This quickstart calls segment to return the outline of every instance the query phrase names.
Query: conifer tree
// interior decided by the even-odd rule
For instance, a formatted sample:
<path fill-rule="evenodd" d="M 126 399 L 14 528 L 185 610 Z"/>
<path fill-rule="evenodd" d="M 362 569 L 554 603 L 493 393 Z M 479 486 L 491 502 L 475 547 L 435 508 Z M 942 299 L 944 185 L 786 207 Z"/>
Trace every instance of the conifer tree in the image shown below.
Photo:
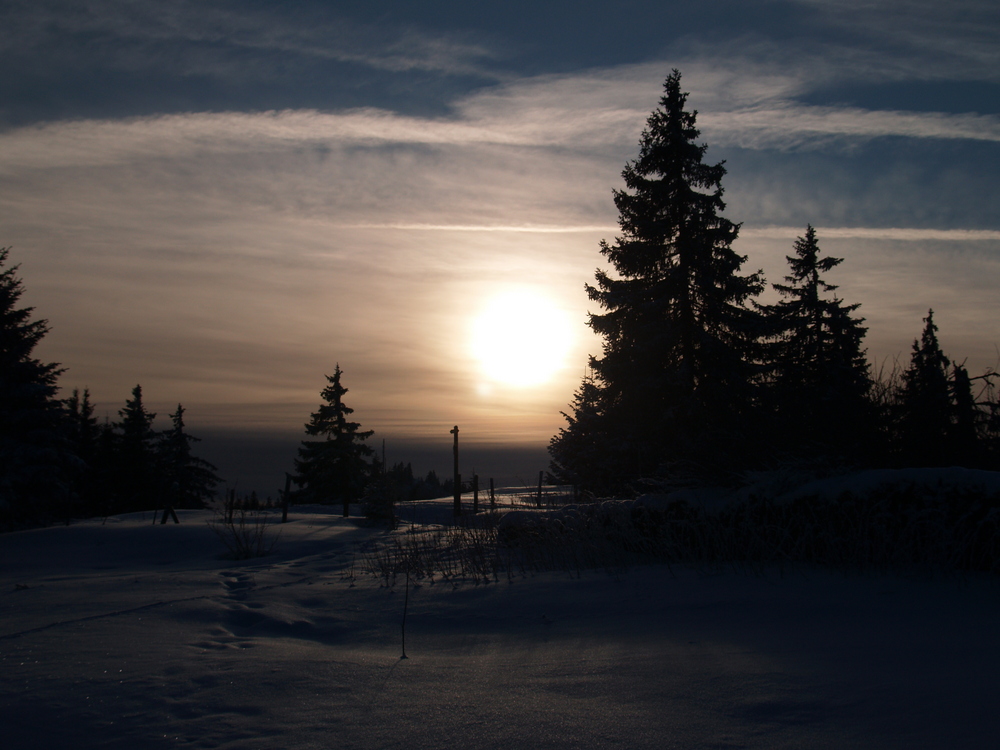
<path fill-rule="evenodd" d="M 74 389 L 71 396 L 66 402 L 69 426 L 69 436 L 77 455 L 87 463 L 92 461 L 96 449 L 99 432 L 97 424 L 97 420 L 94 416 L 94 407 L 90 400 L 89 389 L 85 388 L 81 395 L 78 389 Z"/>
<path fill-rule="evenodd" d="M 156 445 L 158 436 L 153 427 L 156 414 L 148 411 L 143 404 L 141 384 L 132 389 L 132 397 L 118 413 L 122 420 L 114 424 L 117 431 L 115 451 L 115 482 L 118 492 L 118 512 L 133 510 L 149 510 L 157 507 L 159 494 L 162 490 L 157 459 Z"/>
<path fill-rule="evenodd" d="M 938 329 L 933 320 L 933 310 L 929 310 L 920 340 L 914 340 L 910 364 L 902 375 L 901 412 L 899 422 L 901 448 L 904 461 L 919 466 L 940 465 L 947 462 L 949 435 L 952 431 L 952 402 L 949 378 L 950 361 L 942 351 L 937 338 Z"/>
<path fill-rule="evenodd" d="M 348 421 L 348 417 L 354 411 L 343 403 L 343 397 L 348 391 L 341 383 L 342 371 L 337 363 L 333 376 L 326 376 L 328 384 L 321 393 L 323 402 L 305 426 L 308 435 L 324 437 L 320 440 L 303 440 L 299 450 L 299 457 L 295 462 L 297 474 L 296 482 L 301 486 L 300 495 L 305 501 L 321 503 L 342 502 L 345 517 L 349 515 L 349 503 L 360 498 L 370 475 L 369 456 L 373 456 L 373 449 L 364 442 L 373 435 L 374 431 L 361 431 L 359 423 Z"/>
<path fill-rule="evenodd" d="M 622 232 L 613 245 L 602 241 L 600 251 L 614 268 L 614 275 L 599 269 L 587 293 L 605 312 L 590 315 L 589 326 L 604 339 L 602 356 L 590 359 L 600 404 L 596 412 L 621 479 L 643 475 L 678 459 L 718 465 L 739 463 L 735 452 L 748 411 L 754 402 L 754 345 L 761 332 L 761 316 L 746 303 L 763 289 L 760 273 L 740 275 L 745 258 L 731 249 L 740 227 L 722 216 L 724 165 L 703 163 L 707 145 L 697 144 L 696 112 L 685 111 L 687 95 L 680 90 L 680 73 L 675 70 L 666 80 L 659 108 L 652 112 L 641 138 L 639 158 L 626 164 L 623 174 L 626 189 L 613 192 Z M 587 393 L 569 424 L 550 444 L 550 452 L 558 461 L 556 472 L 581 472 L 587 451 L 575 456 L 571 444 L 581 437 L 580 406 L 593 401 Z"/>
<path fill-rule="evenodd" d="M 92 515 L 98 512 L 99 498 L 105 490 L 101 478 L 102 458 L 100 448 L 101 431 L 94 416 L 94 407 L 90 400 L 89 389 L 85 388 L 81 396 L 79 389 L 74 389 L 70 398 L 66 400 L 68 435 L 72 449 L 81 462 L 74 478 L 79 510 L 84 515 Z"/>
<path fill-rule="evenodd" d="M 873 420 L 868 398 L 871 385 L 869 367 L 862 344 L 867 329 L 862 326 L 864 319 L 851 316 L 860 304 L 846 305 L 837 297 L 824 296 L 838 288 L 820 277 L 841 263 L 843 258 L 822 257 L 814 228 L 810 225 L 794 244 L 795 256 L 785 256 L 792 272 L 783 279 L 787 283 L 771 285 L 784 298 L 775 305 L 758 306 L 769 319 L 771 340 L 763 347 L 770 371 L 771 405 L 777 411 L 778 425 L 787 442 L 801 450 L 804 443 L 841 452 L 866 443 L 861 437 Z"/>
<path fill-rule="evenodd" d="M 31 321 L 33 307 L 17 307 L 24 290 L 15 265 L 6 267 L 10 248 L 0 248 L 0 521 L 19 523 L 44 521 L 65 510 L 71 496 L 69 478 L 74 462 L 65 431 L 63 404 L 57 399 L 57 379 L 63 371 L 58 364 L 42 362 L 32 356 L 35 348 L 50 329 L 45 319 Z"/>
<path fill-rule="evenodd" d="M 186 432 L 183 419 L 184 407 L 179 403 L 175 412 L 170 415 L 172 427 L 162 433 L 158 446 L 159 461 L 163 474 L 163 482 L 169 495 L 167 500 L 173 507 L 188 508 L 201 508 L 214 494 L 214 487 L 222 481 L 216 474 L 217 468 L 207 461 L 192 455 L 191 444 L 201 440 Z"/>
<path fill-rule="evenodd" d="M 955 463 L 971 466 L 980 465 L 985 446 L 981 443 L 981 434 L 986 432 L 987 413 L 980 411 L 973 392 L 971 378 L 963 365 L 954 365 L 951 372 L 950 385 L 953 413 L 953 417 L 949 439 L 950 447 Z M 986 442 L 984 433 L 982 442 Z"/>
<path fill-rule="evenodd" d="M 593 377 L 587 376 L 575 394 L 570 413 L 561 412 L 567 423 L 550 442 L 550 474 L 554 483 L 573 485 L 601 495 L 612 493 L 616 490 L 622 475 L 622 466 L 628 465 L 628 456 L 615 449 L 619 443 L 608 431 L 609 426 L 602 408 L 602 391 Z"/>

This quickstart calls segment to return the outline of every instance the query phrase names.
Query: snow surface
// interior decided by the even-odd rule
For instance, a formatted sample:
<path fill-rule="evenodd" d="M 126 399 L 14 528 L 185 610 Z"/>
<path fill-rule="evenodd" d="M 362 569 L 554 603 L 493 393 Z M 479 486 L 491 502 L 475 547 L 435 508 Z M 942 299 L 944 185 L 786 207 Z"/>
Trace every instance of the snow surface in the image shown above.
<path fill-rule="evenodd" d="M 340 516 L 337 508 L 294 507 L 271 556 L 241 563 L 221 558 L 223 546 L 207 526 L 209 511 L 180 511 L 181 525 L 151 525 L 149 515 L 134 514 L 0 536 L 0 735 L 5 748 L 577 748 L 995 748 L 1000 734 L 1000 589 L 996 582 L 974 577 L 853 576 L 811 569 L 765 575 L 649 566 L 618 572 L 548 573 L 485 585 L 426 582 L 410 588 L 405 661 L 399 658 L 404 586 L 388 589 L 358 571 L 355 543 L 387 533 Z M 446 516 L 447 503 L 418 505 L 423 517 Z"/>

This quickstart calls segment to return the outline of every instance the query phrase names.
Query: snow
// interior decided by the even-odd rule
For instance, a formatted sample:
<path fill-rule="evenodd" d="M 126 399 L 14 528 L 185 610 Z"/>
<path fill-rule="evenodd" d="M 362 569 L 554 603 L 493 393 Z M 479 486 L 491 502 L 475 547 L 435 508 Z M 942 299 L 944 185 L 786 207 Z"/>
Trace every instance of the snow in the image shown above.
<path fill-rule="evenodd" d="M 150 515 L 134 514 L 0 536 L 0 717 L 4 748 L 436 748 L 440 747 L 803 748 L 994 748 L 1000 727 L 1000 646 L 995 635 L 1000 612 L 997 583 L 983 578 L 853 575 L 806 569 L 753 576 L 739 571 L 647 566 L 614 572 L 546 573 L 488 584 L 425 582 L 410 587 L 405 661 L 400 659 L 400 626 L 405 592 L 401 581 L 391 590 L 361 571 L 356 545 L 388 533 L 327 507 L 295 507 L 271 555 L 250 561 L 227 560 L 204 511 L 179 511 L 181 524 L 152 525 Z M 451 501 L 433 501 L 403 509 L 427 519 L 446 516 Z"/>

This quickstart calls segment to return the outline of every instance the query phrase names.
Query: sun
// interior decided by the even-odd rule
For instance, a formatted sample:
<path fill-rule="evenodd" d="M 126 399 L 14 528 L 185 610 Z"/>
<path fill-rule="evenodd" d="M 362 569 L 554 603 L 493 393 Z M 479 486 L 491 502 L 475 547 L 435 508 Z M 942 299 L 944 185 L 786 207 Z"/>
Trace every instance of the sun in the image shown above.
<path fill-rule="evenodd" d="M 543 293 L 527 289 L 511 289 L 490 299 L 472 322 L 470 348 L 472 354 L 479 364 L 483 376 L 492 382 L 515 387 L 528 387 L 541 385 L 549 381 L 564 365 L 574 338 L 571 317 Z"/>

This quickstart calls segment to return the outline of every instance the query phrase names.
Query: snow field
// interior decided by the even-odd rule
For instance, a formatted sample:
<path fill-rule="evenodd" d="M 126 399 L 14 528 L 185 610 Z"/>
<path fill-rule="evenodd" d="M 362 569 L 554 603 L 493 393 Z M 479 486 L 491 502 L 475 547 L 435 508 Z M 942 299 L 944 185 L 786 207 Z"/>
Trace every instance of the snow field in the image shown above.
<path fill-rule="evenodd" d="M 139 514 L 4 535 L 0 539 L 0 719 L 7 748 L 434 748 L 438 747 L 837 748 L 994 747 L 998 731 L 1000 591 L 994 581 L 975 576 L 917 577 L 842 574 L 802 568 L 756 574 L 676 566 L 637 566 L 627 570 L 533 573 L 486 585 L 425 579 L 409 588 L 406 660 L 399 660 L 404 584 L 388 588 L 358 565 L 358 545 L 387 535 L 384 530 L 339 517 L 339 508 L 294 507 L 271 556 L 239 562 L 220 557 L 225 550 L 208 525 L 209 511 L 181 511 L 181 525 L 153 526 Z"/>

